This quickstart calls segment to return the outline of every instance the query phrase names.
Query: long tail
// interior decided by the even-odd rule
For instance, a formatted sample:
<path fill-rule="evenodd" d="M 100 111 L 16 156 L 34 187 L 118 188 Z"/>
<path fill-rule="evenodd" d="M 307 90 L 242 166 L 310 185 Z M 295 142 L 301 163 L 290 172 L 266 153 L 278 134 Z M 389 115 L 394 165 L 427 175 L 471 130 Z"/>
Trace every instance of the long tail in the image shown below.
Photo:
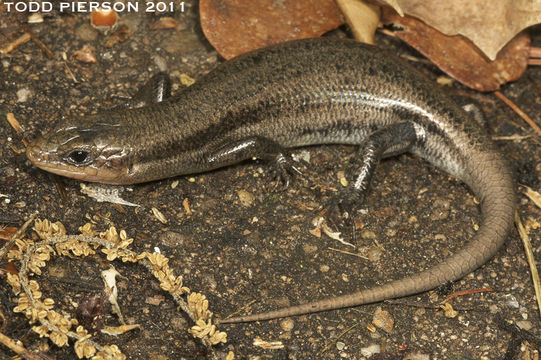
<path fill-rule="evenodd" d="M 430 290 L 442 284 L 459 279 L 475 270 L 491 258 L 503 244 L 513 224 L 513 220 L 516 203 L 515 184 L 506 162 L 498 153 L 492 151 L 476 152 L 475 165 L 470 168 L 470 173 L 465 177 L 468 184 L 480 201 L 482 218 L 480 228 L 473 238 L 461 249 L 457 253 L 434 266 L 417 274 L 355 293 L 263 313 L 221 320 L 220 323 L 232 323 L 258 321 L 355 306 L 381 301 L 387 299 L 402 297 Z"/>

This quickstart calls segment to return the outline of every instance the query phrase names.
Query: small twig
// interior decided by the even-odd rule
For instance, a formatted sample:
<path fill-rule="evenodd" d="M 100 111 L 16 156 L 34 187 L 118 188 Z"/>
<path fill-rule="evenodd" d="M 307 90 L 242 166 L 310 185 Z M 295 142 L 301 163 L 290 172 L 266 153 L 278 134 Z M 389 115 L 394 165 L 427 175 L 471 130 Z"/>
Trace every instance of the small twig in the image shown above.
<path fill-rule="evenodd" d="M 406 60 L 413 62 L 436 67 L 436 65 L 431 61 L 425 58 L 421 58 L 414 56 L 413 56 L 406 54 L 398 54 L 399 57 Z"/>
<path fill-rule="evenodd" d="M 225 319 L 228 319 L 233 317 L 242 312 L 258 300 L 253 300 L 251 301 L 240 308 L 236 311 L 228 315 Z"/>
<path fill-rule="evenodd" d="M 367 260 L 371 260 L 368 257 L 358 254 L 350 252 L 343 250 L 338 249 L 329 247 L 328 249 L 332 251 L 334 251 L 345 254 L 358 257 Z"/>
<path fill-rule="evenodd" d="M 6 329 L 7 325 L 7 322 L 4 314 L 0 309 L 0 318 L 1 322 L 0 329 L 0 333 L 2 332 Z"/>
<path fill-rule="evenodd" d="M 68 60 L 67 56 L 65 52 L 63 52 L 62 55 L 63 62 L 67 72 L 75 84 L 79 83 L 75 75 L 68 64 Z"/>
<path fill-rule="evenodd" d="M 30 33 L 26 32 L 18 38 L 16 39 L 5 47 L 1 49 L 0 50 L 0 54 L 8 54 L 19 46 L 29 41 L 32 37 Z"/>
<path fill-rule="evenodd" d="M 32 39 L 45 53 L 50 59 L 54 59 L 56 58 L 54 54 L 39 38 L 33 31 L 29 26 L 24 26 L 25 31 L 30 35 Z"/>
<path fill-rule="evenodd" d="M 528 139 L 532 137 L 531 135 L 523 135 L 513 134 L 515 135 L 505 136 L 492 136 L 491 139 L 495 141 L 520 141 Z"/>
<path fill-rule="evenodd" d="M 13 113 L 10 112 L 6 114 L 6 118 L 8 122 L 17 134 L 19 134 L 21 131 L 21 127 L 19 123 L 15 117 Z"/>
<path fill-rule="evenodd" d="M 74 83 L 78 84 L 79 82 L 76 77 L 75 75 L 67 63 L 68 62 L 64 62 L 64 64 L 66 68 L 67 73 L 69 74 Z"/>
<path fill-rule="evenodd" d="M 541 135 L 541 128 L 525 113 L 518 107 L 509 99 L 499 91 L 495 91 L 493 94 L 507 105 L 520 116 L 523 120 L 527 122 L 540 137 Z"/>
<path fill-rule="evenodd" d="M 454 298 L 460 296 L 468 295 L 476 293 L 492 292 L 496 291 L 494 289 L 490 288 L 483 288 L 479 289 L 474 289 L 458 291 L 452 293 L 447 296 L 445 300 L 442 301 L 442 303 L 446 303 L 453 299 Z"/>
<path fill-rule="evenodd" d="M 535 292 L 538 305 L 538 309 L 541 316 L 541 283 L 535 260 L 533 253 L 532 246 L 528 235 L 525 230 L 517 210 L 515 213 L 515 224 L 519 233 L 519 235 L 523 243 L 526 255 L 527 260 L 529 265 Z"/>
<path fill-rule="evenodd" d="M 26 230 L 31 224 L 35 218 L 37 216 L 38 212 L 34 212 L 29 218 L 17 232 L 15 232 L 10 241 L 7 242 L 1 250 L 0 248 L 0 261 L 2 261 L 4 257 L 14 245 L 17 239 L 21 238 L 23 234 L 24 234 Z"/>
<path fill-rule="evenodd" d="M 385 300 L 384 303 L 394 305 L 405 306 L 415 308 L 417 308 L 438 310 L 442 309 L 440 304 L 430 304 L 414 302 L 401 300 Z M 485 312 L 489 312 L 490 310 L 486 308 L 478 307 L 477 306 L 472 308 L 470 307 L 452 307 L 458 311 L 466 311 Z"/>
<path fill-rule="evenodd" d="M 528 58 L 527 63 L 527 65 L 537 66 L 541 65 L 541 59 L 537 58 Z"/>
<path fill-rule="evenodd" d="M 17 134 L 21 134 L 21 133 L 23 130 L 15 117 L 13 113 L 9 112 L 6 114 L 6 118 L 8 122 Z M 27 146 L 28 148 L 28 143 L 26 139 L 22 138 L 21 140 L 26 149 Z"/>
<path fill-rule="evenodd" d="M 23 358 L 27 360 L 39 360 L 52 359 L 44 354 L 39 354 L 33 353 L 27 350 L 12 339 L 0 332 L 0 342 L 14 352 Z"/>
<path fill-rule="evenodd" d="M 397 36 L 394 31 L 384 28 L 378 28 L 378 31 L 385 35 L 396 38 Z"/>
<path fill-rule="evenodd" d="M 320 351 L 319 355 L 320 355 L 329 350 L 331 346 L 337 342 L 347 333 L 357 327 L 362 323 L 360 322 L 358 322 L 346 329 L 341 333 Z"/>
<path fill-rule="evenodd" d="M 537 47 L 530 47 L 529 50 L 529 58 L 541 58 L 541 48 Z"/>

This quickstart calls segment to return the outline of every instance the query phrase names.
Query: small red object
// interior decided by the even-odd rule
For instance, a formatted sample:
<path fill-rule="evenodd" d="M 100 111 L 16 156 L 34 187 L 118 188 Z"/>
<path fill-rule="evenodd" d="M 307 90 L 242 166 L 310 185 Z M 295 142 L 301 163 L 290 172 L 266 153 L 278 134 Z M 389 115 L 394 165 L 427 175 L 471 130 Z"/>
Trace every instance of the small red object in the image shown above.
<path fill-rule="evenodd" d="M 116 25 L 118 19 L 118 15 L 114 10 L 110 9 L 105 9 L 101 8 L 91 13 L 91 24 L 92 26 L 101 30 L 104 29 L 109 29 Z"/>

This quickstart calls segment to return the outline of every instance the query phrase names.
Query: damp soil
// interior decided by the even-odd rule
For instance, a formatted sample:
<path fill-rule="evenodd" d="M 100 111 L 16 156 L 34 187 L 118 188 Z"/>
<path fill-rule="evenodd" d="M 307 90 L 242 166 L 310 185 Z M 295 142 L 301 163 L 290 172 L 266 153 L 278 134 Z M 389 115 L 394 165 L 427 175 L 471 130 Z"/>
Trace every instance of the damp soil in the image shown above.
<path fill-rule="evenodd" d="M 435 264 L 456 251 L 473 235 L 480 218 L 477 202 L 464 184 L 415 156 L 405 155 L 383 161 L 376 171 L 371 192 L 355 217 L 358 237 L 352 247 L 328 237 L 312 235 L 314 218 L 341 185 L 339 175 L 357 155 L 355 146 L 319 146 L 290 151 L 304 159 L 297 164 L 302 173 L 285 191 L 270 191 L 266 164 L 252 161 L 212 172 L 125 187 L 120 196 L 138 207 L 99 202 L 80 192 L 80 181 L 54 177 L 32 166 L 25 156 L 22 138 L 29 139 L 67 116 L 86 114 L 115 107 L 160 69 L 173 75 L 174 92 L 181 88 L 180 73 L 196 79 L 223 61 L 206 41 L 198 25 L 197 8 L 186 3 L 185 13 L 174 13 L 179 29 L 148 30 L 158 17 L 147 14 L 128 14 L 122 19 L 134 33 L 112 47 L 104 46 L 110 36 L 90 28 L 87 15 L 50 13 L 40 23 L 30 25 L 34 33 L 55 55 L 51 59 L 36 42 L 30 41 L 0 59 L 0 224 L 17 228 L 34 212 L 39 211 L 39 218 L 62 222 L 73 235 L 89 220 L 103 231 L 113 224 L 135 239 L 131 249 L 138 251 L 158 250 L 170 259 L 170 267 L 183 276 L 185 285 L 207 296 L 211 311 L 220 319 L 235 313 L 254 313 L 348 293 L 412 274 Z M 215 348 L 220 358 L 233 351 L 238 359 L 364 359 L 370 346 L 380 348 L 371 359 L 398 359 L 410 356 L 417 359 L 478 359 L 527 358 L 531 345 L 517 346 L 514 335 L 500 324 L 504 319 L 540 337 L 540 320 L 528 267 L 518 234 L 514 230 L 503 248 L 486 264 L 461 280 L 426 293 L 392 301 L 277 320 L 218 327 L 228 333 L 228 342 Z M 208 359 L 207 349 L 186 331 L 192 324 L 143 266 L 113 263 L 124 278 L 119 279 L 119 303 L 127 322 L 140 324 L 141 328 L 117 337 L 100 334 L 95 340 L 102 344 L 116 344 L 131 359 Z M 436 90 L 476 100 L 486 115 L 490 134 L 513 165 L 519 183 L 540 191 L 541 155 L 539 140 L 520 118 L 491 94 L 479 94 L 454 83 Z M 52 257 L 39 280 L 44 296 L 55 298 L 56 308 L 72 315 L 81 299 L 102 291 L 100 272 L 110 266 L 102 256 L 83 258 Z M 17 300 L 0 271 L 0 311 L 5 315 L 0 331 L 32 350 L 45 345 L 45 353 L 53 359 L 75 359 L 72 347 L 59 348 L 38 337 L 23 315 L 13 312 Z M 530 67 L 521 79 L 503 87 L 502 92 L 539 123 L 541 68 Z M 409 61 L 434 81 L 443 74 L 425 61 L 411 61 L 422 56 L 394 39 L 378 35 L 378 43 L 399 55 L 408 55 Z M 3 14 L 0 20 L 0 48 L 22 34 L 26 14 Z M 451 304 L 459 315 L 448 318 L 438 305 L 450 293 L 477 289 L 493 289 L 456 297 Z M 541 219 L 541 211 L 521 194 L 519 212 L 523 220 Z M 73 52 L 92 46 L 98 62 L 88 65 L 73 58 Z M 373 317 L 380 307 L 394 323 L 390 331 L 372 325 Z M 530 231 L 536 260 L 541 261 L 540 229 Z M 25 131 L 18 135 L 6 120 L 6 113 L 13 113 Z M 256 339 L 280 344 L 271 349 L 253 344 Z M 167 221 L 166 225 L 157 219 L 151 208 L 159 209 Z M 0 345 L 0 359 L 15 355 Z M 108 325 L 119 325 L 116 316 L 106 318 Z M 533 45 L 541 45 L 541 37 L 534 31 Z M 345 36 L 344 28 L 332 35 Z M 186 212 L 186 200 L 192 213 Z"/>

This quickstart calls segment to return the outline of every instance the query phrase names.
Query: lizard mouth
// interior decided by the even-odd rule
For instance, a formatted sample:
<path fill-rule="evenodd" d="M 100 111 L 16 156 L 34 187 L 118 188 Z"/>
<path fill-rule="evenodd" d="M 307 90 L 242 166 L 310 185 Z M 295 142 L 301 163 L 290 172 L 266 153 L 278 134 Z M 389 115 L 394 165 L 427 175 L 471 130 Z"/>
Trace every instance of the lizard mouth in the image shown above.
<path fill-rule="evenodd" d="M 122 172 L 111 168 L 97 168 L 91 165 L 82 167 L 72 165 L 56 160 L 55 161 L 53 156 L 34 144 L 30 144 L 27 149 L 26 153 L 27 157 L 32 163 L 35 166 L 41 169 L 54 174 L 71 178 L 84 181 L 112 184 L 123 184 L 122 177 Z"/>

